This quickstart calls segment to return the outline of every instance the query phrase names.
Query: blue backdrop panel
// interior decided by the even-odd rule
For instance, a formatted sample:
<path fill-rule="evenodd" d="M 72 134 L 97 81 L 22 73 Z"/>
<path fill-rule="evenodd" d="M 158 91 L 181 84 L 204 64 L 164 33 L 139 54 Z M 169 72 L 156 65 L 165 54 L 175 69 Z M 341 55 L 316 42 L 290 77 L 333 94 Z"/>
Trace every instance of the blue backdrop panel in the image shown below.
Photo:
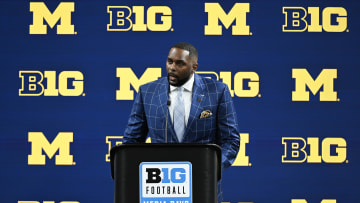
<path fill-rule="evenodd" d="M 359 143 L 360 87 L 358 83 L 360 51 L 359 2 L 350 0 L 304 1 L 237 1 L 215 2 L 198 1 L 142 0 L 106 1 L 100 0 L 63 2 L 55 1 L 36 2 L 21 0 L 1 0 L 0 5 L 1 44 L 0 157 L 0 202 L 10 203 L 33 202 L 113 202 L 113 181 L 110 175 L 109 148 L 121 141 L 133 101 L 120 96 L 136 95 L 137 86 L 144 80 L 153 80 L 165 75 L 165 62 L 170 47 L 177 42 L 184 41 L 194 44 L 199 50 L 199 74 L 204 74 L 227 83 L 234 92 L 233 100 L 237 111 L 242 141 L 243 154 L 239 154 L 236 164 L 223 172 L 224 202 L 258 202 L 337 203 L 356 202 L 359 189 L 360 152 Z M 221 34 L 215 34 L 216 24 L 223 30 Z M 215 26 L 208 32 L 204 27 L 208 25 Z M 233 33 L 237 29 L 245 33 L 239 35 Z M 301 102 L 292 97 L 299 93 Z M 36 34 L 45 28 L 47 34 Z M 129 20 L 121 15 L 130 15 Z M 220 17 L 222 13 L 229 18 Z"/>

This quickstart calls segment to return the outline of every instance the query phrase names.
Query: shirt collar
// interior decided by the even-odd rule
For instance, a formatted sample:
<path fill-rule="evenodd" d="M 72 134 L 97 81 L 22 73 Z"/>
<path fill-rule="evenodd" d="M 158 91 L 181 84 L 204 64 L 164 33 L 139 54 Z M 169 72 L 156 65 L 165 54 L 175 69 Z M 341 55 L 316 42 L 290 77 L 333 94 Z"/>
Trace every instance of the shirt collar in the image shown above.
<path fill-rule="evenodd" d="M 190 77 L 188 81 L 184 84 L 182 86 L 184 89 L 185 90 L 189 92 L 192 92 L 194 83 L 194 72 Z M 170 90 L 171 92 L 177 89 L 178 87 L 170 85 Z"/>

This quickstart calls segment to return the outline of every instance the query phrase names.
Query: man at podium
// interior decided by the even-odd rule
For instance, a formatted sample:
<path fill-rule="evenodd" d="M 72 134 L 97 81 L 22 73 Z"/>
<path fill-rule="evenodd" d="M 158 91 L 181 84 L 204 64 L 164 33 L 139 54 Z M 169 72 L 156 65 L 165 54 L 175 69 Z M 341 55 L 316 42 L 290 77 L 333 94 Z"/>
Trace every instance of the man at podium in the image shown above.
<path fill-rule="evenodd" d="M 211 143 L 219 145 L 222 149 L 222 168 L 225 169 L 230 166 L 235 159 L 240 146 L 240 140 L 236 113 L 229 90 L 226 84 L 218 81 L 202 77 L 195 73 L 198 67 L 198 51 L 193 45 L 184 42 L 180 42 L 171 47 L 167 58 L 166 65 L 167 76 L 141 86 L 135 99 L 124 135 L 123 143 L 144 143 L 147 137 L 151 137 L 151 143 Z"/>

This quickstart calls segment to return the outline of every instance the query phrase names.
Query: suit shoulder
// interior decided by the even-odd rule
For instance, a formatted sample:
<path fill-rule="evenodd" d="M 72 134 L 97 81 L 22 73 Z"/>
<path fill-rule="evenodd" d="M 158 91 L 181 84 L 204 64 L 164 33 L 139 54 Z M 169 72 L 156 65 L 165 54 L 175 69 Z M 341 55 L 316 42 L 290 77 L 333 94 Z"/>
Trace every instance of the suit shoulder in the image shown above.
<path fill-rule="evenodd" d="M 224 83 L 220 81 L 208 78 L 202 77 L 200 77 L 204 85 L 208 88 L 213 89 L 211 88 L 223 89 L 227 87 L 228 86 Z"/>
<path fill-rule="evenodd" d="M 140 86 L 140 90 L 143 91 L 151 91 L 151 90 L 153 91 L 162 86 L 166 86 L 166 84 L 167 78 L 163 77 L 164 78 L 161 78 L 157 80 L 150 82 Z"/>

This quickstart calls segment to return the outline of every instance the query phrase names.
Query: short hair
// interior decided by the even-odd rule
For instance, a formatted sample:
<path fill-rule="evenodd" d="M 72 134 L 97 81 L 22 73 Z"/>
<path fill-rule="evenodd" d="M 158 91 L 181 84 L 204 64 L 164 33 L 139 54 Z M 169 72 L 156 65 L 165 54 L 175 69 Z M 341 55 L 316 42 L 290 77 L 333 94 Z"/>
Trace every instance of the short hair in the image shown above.
<path fill-rule="evenodd" d="M 194 58 L 198 59 L 198 52 L 196 48 L 191 44 L 186 42 L 180 42 L 172 46 L 172 48 L 177 48 L 189 51 L 189 56 L 190 58 Z"/>

